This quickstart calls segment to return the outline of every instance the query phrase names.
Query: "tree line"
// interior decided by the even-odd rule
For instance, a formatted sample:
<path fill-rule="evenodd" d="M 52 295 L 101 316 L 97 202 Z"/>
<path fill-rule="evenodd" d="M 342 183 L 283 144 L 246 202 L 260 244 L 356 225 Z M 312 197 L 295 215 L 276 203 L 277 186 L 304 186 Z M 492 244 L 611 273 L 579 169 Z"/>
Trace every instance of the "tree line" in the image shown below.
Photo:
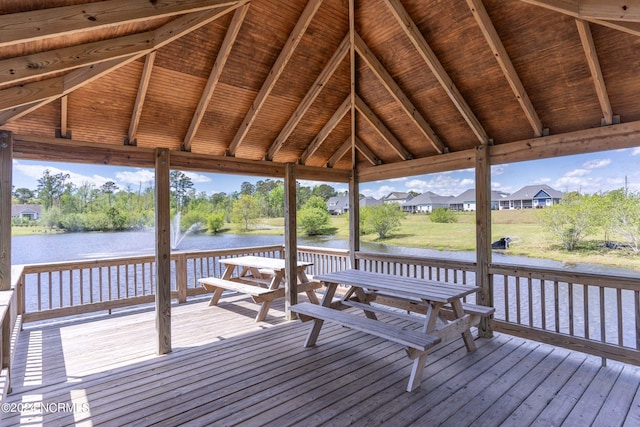
<path fill-rule="evenodd" d="M 100 186 L 90 183 L 75 184 L 70 181 L 70 175 L 62 173 L 54 174 L 45 169 L 36 189 L 18 188 L 13 191 L 14 204 L 38 204 L 42 206 L 41 224 L 47 227 L 73 231 L 103 231 L 143 229 L 154 225 L 155 193 L 153 186 L 142 188 L 142 182 L 136 189 L 129 186 L 121 189 L 114 181 L 109 181 Z M 170 199 L 172 214 L 181 212 L 181 228 L 186 229 L 196 224 L 213 232 L 218 232 L 231 223 L 237 223 L 247 230 L 256 218 L 276 218 L 284 216 L 284 182 L 280 180 L 264 179 L 255 183 L 243 182 L 239 191 L 210 194 L 197 191 L 191 178 L 180 171 L 170 171 Z M 326 212 L 326 200 L 338 194 L 332 186 L 325 184 L 309 187 L 296 184 L 296 205 L 298 212 L 305 212 L 304 207 L 308 205 L 306 212 L 312 212 L 311 208 L 323 206 Z M 14 225 L 26 225 L 29 220 L 13 218 Z"/>

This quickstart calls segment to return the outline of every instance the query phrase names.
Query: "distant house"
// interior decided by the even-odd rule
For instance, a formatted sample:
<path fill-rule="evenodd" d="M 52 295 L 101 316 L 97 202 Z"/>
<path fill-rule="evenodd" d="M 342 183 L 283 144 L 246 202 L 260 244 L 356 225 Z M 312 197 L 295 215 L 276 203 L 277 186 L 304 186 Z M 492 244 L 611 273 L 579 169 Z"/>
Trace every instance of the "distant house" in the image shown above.
<path fill-rule="evenodd" d="M 340 215 L 348 212 L 349 203 L 348 196 L 336 196 L 330 197 L 327 201 L 327 209 L 331 215 Z"/>
<path fill-rule="evenodd" d="M 15 205 L 12 205 L 12 209 L 11 218 L 26 218 L 30 220 L 36 220 L 40 218 L 42 214 L 42 209 L 41 205 L 29 204 L 19 204 Z"/>
<path fill-rule="evenodd" d="M 400 205 L 404 211 L 411 212 L 410 208 L 404 206 L 414 197 L 410 193 L 404 192 L 392 192 L 381 200 L 385 203 L 396 203 Z"/>
<path fill-rule="evenodd" d="M 349 203 L 348 196 L 336 196 L 334 197 L 330 197 L 327 202 L 327 208 L 330 214 L 335 215 L 341 215 L 347 213 L 349 210 Z M 381 201 L 372 197 L 364 197 L 359 200 L 359 206 L 361 207 L 380 205 L 384 202 Z"/>
<path fill-rule="evenodd" d="M 530 185 L 522 188 L 500 202 L 500 209 L 528 209 L 549 207 L 559 203 L 565 193 L 556 190 L 546 185 Z"/>
<path fill-rule="evenodd" d="M 464 192 L 450 201 L 449 206 L 450 209 L 456 211 L 476 211 L 476 202 L 475 198 L 476 196 L 475 189 L 469 189 Z M 491 209 L 496 210 L 500 209 L 501 203 L 504 200 L 508 197 L 507 193 L 496 191 L 491 191 Z"/>
<path fill-rule="evenodd" d="M 364 197 L 359 200 L 359 206 L 362 207 L 374 206 L 378 205 L 382 205 L 384 203 L 380 200 L 376 199 L 372 197 Z"/>
<path fill-rule="evenodd" d="M 454 198 L 451 196 L 441 196 L 430 191 L 414 197 L 404 205 L 413 213 L 431 213 L 434 209 L 441 208 L 448 208 L 450 201 Z"/>

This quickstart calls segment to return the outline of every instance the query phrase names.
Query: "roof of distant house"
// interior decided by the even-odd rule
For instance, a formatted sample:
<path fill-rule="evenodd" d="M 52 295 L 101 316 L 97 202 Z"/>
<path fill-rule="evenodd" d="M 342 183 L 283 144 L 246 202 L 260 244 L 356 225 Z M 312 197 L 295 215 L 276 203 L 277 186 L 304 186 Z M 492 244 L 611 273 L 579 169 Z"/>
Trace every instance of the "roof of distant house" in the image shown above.
<path fill-rule="evenodd" d="M 563 197 L 564 193 L 560 191 L 554 189 L 547 185 L 531 185 L 523 187 L 505 199 L 507 200 L 529 200 L 534 198 L 540 191 L 544 192 L 554 199 L 559 199 Z"/>
<path fill-rule="evenodd" d="M 453 196 L 442 196 L 432 192 L 428 191 L 413 198 L 406 204 L 410 206 L 429 205 L 433 205 L 437 204 L 442 205 L 448 205 L 453 198 Z"/>
<path fill-rule="evenodd" d="M 19 214 L 22 213 L 30 211 L 39 214 L 41 214 L 42 210 L 42 206 L 37 204 L 14 204 L 16 205 L 12 205 L 12 210 L 11 215 L 14 216 Z"/>

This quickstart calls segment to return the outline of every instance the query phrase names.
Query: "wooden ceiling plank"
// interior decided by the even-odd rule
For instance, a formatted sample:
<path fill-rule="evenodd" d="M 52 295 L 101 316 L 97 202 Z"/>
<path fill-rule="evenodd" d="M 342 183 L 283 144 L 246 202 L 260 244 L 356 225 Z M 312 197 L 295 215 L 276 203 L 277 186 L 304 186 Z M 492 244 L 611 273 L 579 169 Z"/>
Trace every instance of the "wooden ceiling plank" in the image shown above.
<path fill-rule="evenodd" d="M 347 153 L 351 151 L 352 147 L 351 136 L 349 136 L 333 155 L 330 158 L 327 162 L 327 167 L 333 168 L 338 161 L 344 157 Z"/>
<path fill-rule="evenodd" d="M 492 51 L 495 58 L 502 70 L 505 77 L 533 130 L 535 137 L 543 136 L 543 126 L 539 117 L 520 79 L 488 14 L 481 0 L 467 0 L 468 5 Z"/>
<path fill-rule="evenodd" d="M 428 44 L 426 40 L 406 10 L 402 5 L 399 0 L 384 0 L 401 27 L 443 88 L 471 129 L 481 143 L 488 143 L 489 138 L 486 132 L 469 106 Z"/>
<path fill-rule="evenodd" d="M 541 7 L 571 16 L 577 19 L 581 19 L 596 24 L 634 35 L 640 36 L 640 22 L 615 21 L 613 20 L 599 19 L 591 16 L 587 16 L 581 13 L 577 0 L 520 0 L 526 3 Z"/>
<path fill-rule="evenodd" d="M 141 115 L 149 85 L 156 55 L 156 51 L 152 51 L 145 57 L 145 62 L 141 76 L 135 103 L 134 106 L 128 134 L 128 145 L 137 145 L 136 139 Z"/>
<path fill-rule="evenodd" d="M 356 97 L 356 101 L 355 105 L 358 112 L 362 114 L 365 119 L 371 124 L 376 131 L 393 149 L 397 153 L 401 160 L 407 160 L 413 158 L 412 154 L 407 150 L 393 134 L 375 114 L 358 95 Z"/>
<path fill-rule="evenodd" d="M 144 0 L 110 0 L 93 3 L 89 3 L 9 14 L 0 15 L 0 48 L 20 43 L 64 35 L 70 35 L 89 30 L 106 27 L 190 13 L 237 4 L 239 0 L 166 0 L 159 2 Z"/>
<path fill-rule="evenodd" d="M 382 83 L 386 89 L 402 107 L 405 112 L 427 140 L 436 150 L 440 154 L 449 151 L 428 123 L 411 101 L 405 94 L 373 52 L 369 48 L 359 34 L 355 33 L 355 48 L 358 53 Z"/>
<path fill-rule="evenodd" d="M 322 0 L 310 0 L 307 4 L 274 64 L 254 101 L 227 150 L 229 155 L 234 156 L 238 148 L 244 139 L 271 92 L 303 37 L 315 14 L 322 4 Z"/>
<path fill-rule="evenodd" d="M 333 55 L 294 112 L 280 132 L 268 150 L 265 156 L 265 160 L 272 160 L 282 147 L 322 90 L 326 85 L 346 56 L 349 50 L 349 36 L 345 37 Z"/>
<path fill-rule="evenodd" d="M 317 150 L 333 130 L 351 109 L 351 97 L 347 96 L 343 102 L 338 108 L 329 120 L 323 127 L 302 154 L 299 160 L 299 164 L 305 164 L 308 160 Z"/>
<path fill-rule="evenodd" d="M 15 109 L 13 112 L 2 114 L 0 123 L 6 123 L 28 113 L 105 75 L 149 53 L 153 49 L 146 49 L 128 57 L 115 59 L 80 68 L 65 74 L 62 90 L 56 95 L 43 96 L 39 99 L 32 99 L 26 102 L 19 102 L 11 107 L 5 108 L 0 107 L 0 111 L 11 109 Z M 200 12 L 179 17 L 155 31 L 154 41 L 154 49 L 159 48 L 188 33 L 209 23 L 237 7 L 236 5 L 228 8 L 222 8 Z M 33 95 L 41 91 L 38 89 L 48 81 L 55 81 L 60 78 L 55 78 L 33 83 L 27 83 L 18 88 L 12 88 L 0 90 L 0 98 L 4 99 L 6 94 L 9 100 L 15 92 L 23 89 Z M 29 110 L 15 108 L 32 102 L 39 102 L 39 104 L 30 106 Z M 248 1 L 244 0 L 237 5 L 244 4 Z M 31 85 L 35 85 L 34 89 L 30 89 Z"/>
<path fill-rule="evenodd" d="M 210 73 L 207 83 L 204 89 L 187 132 L 183 141 L 183 151 L 191 151 L 191 146 L 208 106 L 229 57 L 249 8 L 251 4 L 247 3 L 236 10 L 227 31 L 224 39 L 221 45 L 215 62 Z"/>
<path fill-rule="evenodd" d="M 379 165 L 383 163 L 363 141 L 356 137 L 355 140 L 355 149 L 363 155 L 367 161 L 368 161 L 373 165 Z"/>
<path fill-rule="evenodd" d="M 599 100 L 603 115 L 603 123 L 607 125 L 613 124 L 613 113 L 599 61 L 592 34 L 590 28 L 589 23 L 583 20 L 576 19 L 576 23 L 580 37 L 585 53 L 587 61 L 594 83 L 596 92 Z"/>

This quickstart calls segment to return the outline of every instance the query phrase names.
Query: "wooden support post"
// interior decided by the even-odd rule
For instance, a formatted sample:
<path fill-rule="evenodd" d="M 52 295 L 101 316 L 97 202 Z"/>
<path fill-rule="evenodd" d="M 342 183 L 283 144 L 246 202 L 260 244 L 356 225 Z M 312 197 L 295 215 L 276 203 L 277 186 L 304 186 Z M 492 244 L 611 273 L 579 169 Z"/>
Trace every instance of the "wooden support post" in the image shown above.
<path fill-rule="evenodd" d="M 359 221 L 360 215 L 359 208 L 360 210 L 359 201 L 359 185 L 356 171 L 355 168 L 352 172 L 352 176 L 349 185 L 349 251 L 351 268 L 357 269 L 359 268 L 358 261 L 356 258 L 356 254 L 360 248 L 360 225 Z"/>
<path fill-rule="evenodd" d="M 157 354 L 166 354 L 171 352 L 171 262 L 170 231 L 170 191 L 169 150 L 165 148 L 156 148 L 155 153 L 155 180 L 156 202 L 155 210 L 156 228 L 156 290 L 155 295 L 157 346 Z"/>
<path fill-rule="evenodd" d="M 13 133 L 6 131 L 0 131 L 0 290 L 9 290 L 11 286 L 11 214 L 12 192 L 12 169 Z"/>
<path fill-rule="evenodd" d="M 483 289 L 478 295 L 478 305 L 493 306 L 493 281 L 489 271 L 489 267 L 492 261 L 491 242 L 491 179 L 490 146 L 483 144 L 476 148 L 476 166 L 475 170 L 476 184 L 476 256 L 477 260 L 476 285 Z M 486 338 L 492 337 L 493 333 L 489 317 L 482 317 L 478 327 L 479 335 Z"/>
<path fill-rule="evenodd" d="M 284 243 L 285 247 L 285 309 L 287 320 L 295 320 L 297 317 L 296 313 L 292 312 L 289 308 L 297 303 L 297 234 L 296 201 L 296 184 L 295 163 L 289 163 L 285 165 L 285 179 L 284 183 L 285 189 L 285 239 Z"/>

